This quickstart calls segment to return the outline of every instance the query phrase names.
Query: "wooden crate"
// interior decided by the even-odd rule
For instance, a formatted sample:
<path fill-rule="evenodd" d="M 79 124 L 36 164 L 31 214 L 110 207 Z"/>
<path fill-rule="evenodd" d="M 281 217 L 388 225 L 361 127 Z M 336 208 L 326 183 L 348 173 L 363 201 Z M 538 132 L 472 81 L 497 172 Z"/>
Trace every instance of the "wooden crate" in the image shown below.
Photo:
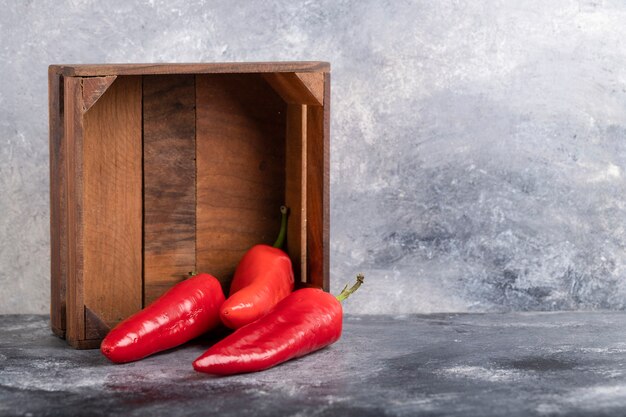
<path fill-rule="evenodd" d="M 76 348 L 95 348 L 113 325 L 144 307 L 192 271 L 208 272 L 219 278 L 227 292 L 237 262 L 248 248 L 258 243 L 273 243 L 280 224 L 279 206 L 284 203 L 291 208 L 286 249 L 292 261 L 298 285 L 329 289 L 329 129 L 330 65 L 323 62 L 270 62 L 258 63 L 79 65 L 53 65 L 49 67 L 51 194 L 51 325 L 54 332 Z"/>

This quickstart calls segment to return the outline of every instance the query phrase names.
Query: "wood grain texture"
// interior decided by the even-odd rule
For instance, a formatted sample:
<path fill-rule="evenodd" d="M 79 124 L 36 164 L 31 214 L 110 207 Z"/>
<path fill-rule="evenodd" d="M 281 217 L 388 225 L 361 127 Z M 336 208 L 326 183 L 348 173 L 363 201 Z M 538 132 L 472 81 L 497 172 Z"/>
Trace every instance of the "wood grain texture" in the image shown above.
<path fill-rule="evenodd" d="M 293 61 L 291 62 L 231 62 L 215 63 L 143 64 L 103 64 L 93 65 L 87 64 L 75 65 L 69 64 L 52 66 L 65 76 L 95 76 L 118 75 L 148 75 L 171 74 L 207 74 L 230 73 L 257 73 L 280 72 L 330 72 L 330 64 L 326 62 L 314 61 L 305 61 L 301 62 Z"/>
<path fill-rule="evenodd" d="M 75 347 L 77 342 L 84 339 L 85 331 L 84 318 L 83 281 L 83 236 L 82 219 L 83 183 L 82 179 L 83 167 L 83 149 L 82 98 L 81 77 L 64 77 L 64 130 L 63 153 L 65 157 L 65 189 L 67 193 L 66 217 L 67 251 L 66 302 L 66 340 Z"/>
<path fill-rule="evenodd" d="M 316 100 L 319 105 L 324 105 L 324 96 L 325 74 L 319 72 L 311 73 L 304 72 L 300 73 L 294 73 L 298 78 L 310 92 L 314 96 Z"/>
<path fill-rule="evenodd" d="M 49 140 L 50 162 L 50 239 L 51 261 L 51 286 L 50 323 L 52 331 L 59 337 L 65 337 L 66 321 L 66 300 L 67 237 L 66 216 L 65 166 L 66 162 L 63 145 L 63 76 L 51 67 L 48 74 L 49 86 Z"/>
<path fill-rule="evenodd" d="M 324 73 L 324 97 L 323 120 L 323 157 L 324 163 L 323 190 L 323 214 L 322 227 L 323 255 L 324 259 L 323 264 L 323 279 L 322 288 L 329 293 L 330 289 L 330 152 L 331 146 L 330 139 L 331 117 L 331 73 Z"/>
<path fill-rule="evenodd" d="M 105 324 L 111 327 L 142 308 L 142 172 L 141 77 L 119 77 L 83 116 L 83 243 L 84 274 L 83 279 L 84 305 Z"/>
<path fill-rule="evenodd" d="M 330 189 L 329 175 L 330 91 L 330 74 L 325 74 L 324 93 L 324 106 L 307 106 L 307 226 L 307 280 L 309 284 L 329 291 L 329 283 L 329 207 Z"/>
<path fill-rule="evenodd" d="M 289 215 L 286 248 L 287 252 L 291 258 L 296 282 L 306 282 L 306 267 L 307 261 L 306 238 L 306 220 L 307 216 L 306 207 L 306 136 L 307 132 L 306 123 L 306 106 L 295 104 L 289 104 L 287 109 L 286 130 L 286 156 L 285 167 L 286 171 L 285 202 L 290 210 Z"/>
<path fill-rule="evenodd" d="M 100 340 L 104 338 L 110 330 L 110 327 L 100 319 L 100 317 L 89 309 L 90 308 L 84 307 L 85 319 L 84 317 L 85 325 L 85 340 Z"/>
<path fill-rule="evenodd" d="M 279 206 L 284 204 L 285 188 L 285 164 L 286 104 L 258 74 L 223 74 L 219 75 L 197 75 L 196 80 L 196 137 L 197 163 L 196 262 L 199 271 L 210 271 L 217 276 L 227 291 L 235 268 L 242 256 L 251 246 L 261 243 L 272 244 L 278 232 L 280 221 Z"/>
<path fill-rule="evenodd" d="M 196 200 L 195 177 L 195 75 L 173 75 L 169 76 L 143 76 L 144 186 L 144 305 L 148 305 L 172 286 L 187 277 L 189 272 L 195 270 L 195 220 Z"/>
<path fill-rule="evenodd" d="M 263 74 L 264 78 L 283 99 L 286 102 L 292 104 L 298 104 L 323 105 L 323 95 L 318 91 L 312 91 L 296 73 L 277 73 L 271 73 Z M 311 81 L 316 77 L 323 77 L 323 73 L 315 73 L 311 74 L 313 79 L 305 78 L 307 82 Z"/>
<path fill-rule="evenodd" d="M 51 177 L 51 203 L 52 299 L 51 314 L 59 324 L 65 316 L 66 338 L 74 348 L 96 348 L 103 334 L 120 319 L 141 308 L 142 297 L 149 302 L 191 269 L 211 272 L 220 278 L 227 292 L 235 267 L 247 249 L 258 243 L 273 243 L 280 224 L 279 206 L 286 203 L 291 209 L 286 248 L 304 285 L 329 289 L 329 149 L 330 75 L 326 63 L 265 63 L 257 64 L 224 64 L 89 66 L 50 66 L 50 97 Z M 266 79 L 267 73 L 292 73 L 318 104 L 288 103 Z M 127 74 L 168 74 L 161 76 L 147 76 L 146 91 L 142 94 L 141 77 L 119 75 L 120 71 Z M 89 78 L 67 76 L 78 71 Z M 66 299 L 66 313 L 59 307 Z M 142 125 L 146 142 L 142 149 Z M 180 69 L 186 75 L 172 74 Z"/>
<path fill-rule="evenodd" d="M 104 76 L 102 77 L 87 77 L 82 79 L 83 99 L 83 112 L 88 111 L 106 91 L 116 79 L 116 76 Z"/>

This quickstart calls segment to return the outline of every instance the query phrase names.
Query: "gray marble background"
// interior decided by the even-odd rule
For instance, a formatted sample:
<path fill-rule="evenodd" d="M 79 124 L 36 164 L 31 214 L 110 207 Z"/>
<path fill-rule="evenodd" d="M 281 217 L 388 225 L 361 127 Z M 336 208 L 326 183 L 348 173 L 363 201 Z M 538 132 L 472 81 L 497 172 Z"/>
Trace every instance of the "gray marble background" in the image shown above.
<path fill-rule="evenodd" d="M 625 309 L 626 289 L 626 4 L 621 1 L 526 1 L 402 1 L 346 0 L 312 1 L 279 0 L 263 1 L 114 0 L 0 1 L 0 313 L 47 313 L 49 288 L 49 232 L 47 104 L 47 65 L 56 63 L 174 62 L 288 60 L 326 60 L 332 62 L 332 223 L 331 272 L 334 292 L 361 270 L 366 273 L 366 285 L 346 306 L 347 312 L 405 314 L 414 312 L 585 309 Z"/>

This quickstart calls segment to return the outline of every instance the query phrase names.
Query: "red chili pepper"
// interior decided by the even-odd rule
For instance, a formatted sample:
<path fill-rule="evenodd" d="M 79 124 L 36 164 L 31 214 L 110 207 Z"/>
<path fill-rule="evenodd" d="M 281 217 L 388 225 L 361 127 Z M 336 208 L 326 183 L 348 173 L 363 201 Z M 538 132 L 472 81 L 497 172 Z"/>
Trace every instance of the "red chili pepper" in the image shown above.
<path fill-rule="evenodd" d="M 220 318 L 227 327 L 237 329 L 260 318 L 265 315 L 281 300 L 290 294 L 294 287 L 294 276 L 291 261 L 285 252 L 279 248 L 283 245 L 286 232 L 287 216 L 287 208 L 282 205 L 281 210 L 282 216 L 280 233 L 273 247 L 266 245 L 256 245 L 246 252 L 237 267 L 231 284 L 230 295 L 220 310 Z"/>
<path fill-rule="evenodd" d="M 101 344 L 101 351 L 107 358 L 116 363 L 123 363 L 138 360 L 158 352 L 172 348 L 201 335 L 219 324 L 219 309 L 225 298 L 219 282 L 216 278 L 208 274 L 202 273 L 187 279 L 175 285 L 151 304 L 139 312 L 123 321 L 107 334 Z"/>
<path fill-rule="evenodd" d="M 358 275 L 356 284 L 349 289 L 345 287 L 339 296 L 335 297 L 319 289 L 309 288 L 297 290 L 281 301 L 269 314 L 250 324 L 239 329 L 210 348 L 202 355 L 194 361 L 193 366 L 196 371 L 217 375 L 227 375 L 250 372 L 260 371 L 320 349 L 333 343 L 340 338 L 342 329 L 342 309 L 341 302 L 357 289 L 364 281 L 363 275 Z"/>

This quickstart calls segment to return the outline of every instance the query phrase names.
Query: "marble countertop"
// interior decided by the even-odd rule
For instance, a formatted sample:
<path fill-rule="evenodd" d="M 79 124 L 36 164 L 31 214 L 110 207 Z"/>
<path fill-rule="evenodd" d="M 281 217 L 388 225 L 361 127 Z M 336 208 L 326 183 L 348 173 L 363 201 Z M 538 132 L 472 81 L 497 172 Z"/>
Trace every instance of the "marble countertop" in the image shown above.
<path fill-rule="evenodd" d="M 316 353 L 263 372 L 231 377 L 212 377 L 194 372 L 190 364 L 210 344 L 210 340 L 202 340 L 139 362 L 123 365 L 110 364 L 97 350 L 76 351 L 50 333 L 47 316 L 21 315 L 0 315 L 0 416 L 123 415 L 176 416 L 180 415 L 261 416 L 437 416 L 616 415 L 626 413 L 626 312 L 564 312 L 560 313 L 448 314 L 409 316 L 346 316 L 343 338 L 334 345 Z"/>

